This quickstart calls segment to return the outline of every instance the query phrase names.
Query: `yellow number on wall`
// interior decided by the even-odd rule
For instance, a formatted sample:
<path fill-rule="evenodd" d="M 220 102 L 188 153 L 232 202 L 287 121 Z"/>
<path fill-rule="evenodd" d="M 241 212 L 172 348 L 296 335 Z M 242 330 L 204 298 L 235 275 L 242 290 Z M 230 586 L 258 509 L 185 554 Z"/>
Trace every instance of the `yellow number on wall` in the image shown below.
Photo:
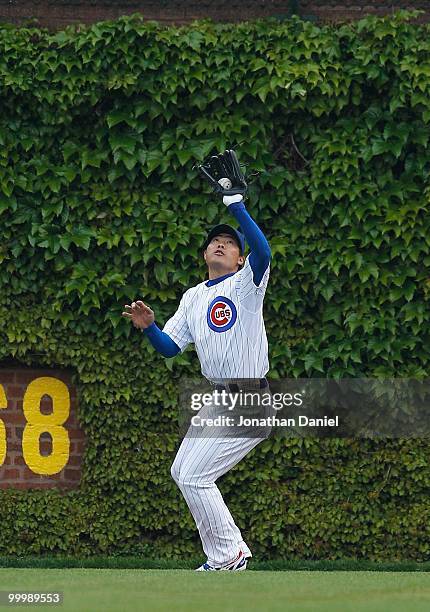
<path fill-rule="evenodd" d="M 7 446 L 6 441 L 6 429 L 4 423 L 0 418 L 0 467 L 2 466 L 5 460 L 6 456 L 6 450 Z M 0 409 L 7 408 L 7 400 L 3 386 L 0 383 Z"/>
<path fill-rule="evenodd" d="M 24 459 L 29 469 L 38 474 L 51 475 L 59 472 L 67 463 L 69 458 L 70 442 L 67 430 L 62 426 L 69 416 L 70 408 L 70 398 L 67 386 L 60 380 L 50 377 L 39 377 L 31 382 L 26 389 L 23 401 L 23 410 L 27 423 L 23 431 L 22 446 Z M 44 456 L 40 454 L 39 442 L 41 434 L 48 432 L 52 438 L 52 451 L 50 455 Z M 40 408 L 41 399 L 45 395 L 51 396 L 53 409 L 51 414 L 47 415 L 41 413 Z"/>

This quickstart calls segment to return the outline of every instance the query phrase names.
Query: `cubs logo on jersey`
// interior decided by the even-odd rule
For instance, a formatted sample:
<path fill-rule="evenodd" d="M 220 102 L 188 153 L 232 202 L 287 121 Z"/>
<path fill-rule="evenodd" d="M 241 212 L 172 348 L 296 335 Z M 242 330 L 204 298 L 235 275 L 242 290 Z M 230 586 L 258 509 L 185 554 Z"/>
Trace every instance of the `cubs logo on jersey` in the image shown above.
<path fill-rule="evenodd" d="M 235 304 L 229 299 L 223 296 L 218 296 L 212 300 L 207 309 L 207 321 L 209 328 L 218 333 L 224 332 L 231 328 L 235 324 L 237 317 L 237 310 Z"/>

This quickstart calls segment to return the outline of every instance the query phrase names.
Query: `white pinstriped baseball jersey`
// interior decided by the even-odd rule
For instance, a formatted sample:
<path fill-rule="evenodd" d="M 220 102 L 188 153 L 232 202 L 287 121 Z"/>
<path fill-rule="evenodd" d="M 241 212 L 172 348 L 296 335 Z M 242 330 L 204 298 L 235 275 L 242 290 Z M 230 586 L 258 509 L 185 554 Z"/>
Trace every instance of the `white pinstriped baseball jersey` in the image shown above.
<path fill-rule="evenodd" d="M 269 370 L 268 346 L 263 316 L 263 303 L 270 272 L 269 264 L 259 285 L 255 285 L 248 255 L 241 270 L 212 286 L 207 286 L 205 281 L 189 289 L 183 294 L 177 311 L 166 323 L 163 330 L 180 348 L 182 353 L 190 343 L 194 343 L 201 366 L 202 375 L 209 380 L 218 381 L 229 378 L 263 378 Z"/>

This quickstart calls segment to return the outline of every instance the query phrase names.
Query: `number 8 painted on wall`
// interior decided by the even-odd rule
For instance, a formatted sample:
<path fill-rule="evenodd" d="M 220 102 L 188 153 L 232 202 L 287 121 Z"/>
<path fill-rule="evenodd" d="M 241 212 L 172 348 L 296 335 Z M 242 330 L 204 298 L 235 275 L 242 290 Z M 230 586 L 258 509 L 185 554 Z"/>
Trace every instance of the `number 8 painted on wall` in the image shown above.
<path fill-rule="evenodd" d="M 24 459 L 29 469 L 38 474 L 51 475 L 59 472 L 66 464 L 69 458 L 70 442 L 67 430 L 62 426 L 70 415 L 70 398 L 67 386 L 60 380 L 50 377 L 39 377 L 31 382 L 28 386 L 23 399 L 23 410 L 27 423 L 23 431 L 22 440 L 22 447 Z M 42 433 L 49 433 L 52 438 L 52 453 L 46 456 L 40 455 L 40 437 Z M 41 400 L 44 395 L 49 395 L 52 400 L 52 413 L 47 415 L 41 413 L 40 408 Z M 0 439 L 0 461 L 2 447 Z"/>

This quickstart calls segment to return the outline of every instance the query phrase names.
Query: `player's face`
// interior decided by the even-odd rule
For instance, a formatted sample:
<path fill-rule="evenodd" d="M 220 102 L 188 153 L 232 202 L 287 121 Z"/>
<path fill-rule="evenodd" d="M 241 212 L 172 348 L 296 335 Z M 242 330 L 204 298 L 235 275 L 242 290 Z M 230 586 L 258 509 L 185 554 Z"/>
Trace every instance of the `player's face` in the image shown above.
<path fill-rule="evenodd" d="M 220 274 L 232 272 L 237 270 L 239 265 L 243 265 L 244 259 L 240 254 L 239 246 L 234 238 L 228 234 L 221 234 L 214 237 L 208 245 L 204 255 L 206 263 L 213 269 L 220 272 Z"/>

